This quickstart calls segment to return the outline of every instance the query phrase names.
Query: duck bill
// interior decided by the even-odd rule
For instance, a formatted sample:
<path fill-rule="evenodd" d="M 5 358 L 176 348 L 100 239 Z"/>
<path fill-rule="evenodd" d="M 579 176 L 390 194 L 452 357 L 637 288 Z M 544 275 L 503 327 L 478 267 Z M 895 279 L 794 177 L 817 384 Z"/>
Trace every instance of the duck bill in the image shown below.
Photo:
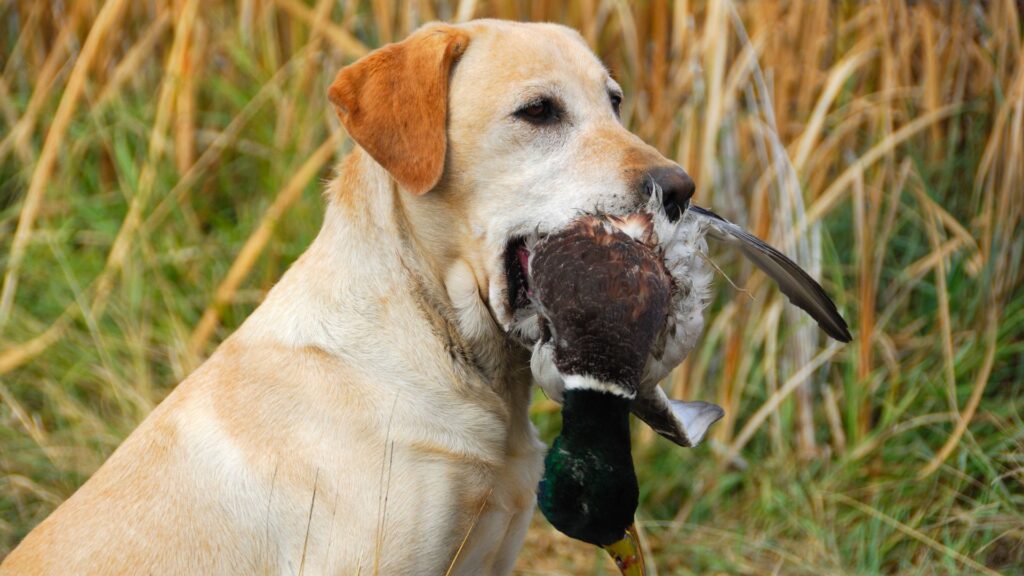
<path fill-rule="evenodd" d="M 624 537 L 615 543 L 603 546 L 604 550 L 611 556 L 623 576 L 645 576 L 645 561 L 637 532 L 634 524 L 628 528 Z"/>

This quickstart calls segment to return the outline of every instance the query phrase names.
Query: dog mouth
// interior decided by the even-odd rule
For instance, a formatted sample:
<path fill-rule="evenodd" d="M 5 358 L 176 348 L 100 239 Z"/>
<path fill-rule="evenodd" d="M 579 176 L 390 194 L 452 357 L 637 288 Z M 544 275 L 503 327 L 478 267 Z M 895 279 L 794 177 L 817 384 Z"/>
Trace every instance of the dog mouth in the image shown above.
<path fill-rule="evenodd" d="M 529 280 L 529 264 L 530 252 L 526 244 L 526 237 L 512 237 L 506 246 L 504 259 L 508 302 L 509 310 L 514 317 L 518 311 L 528 306 L 532 295 L 532 291 Z"/>

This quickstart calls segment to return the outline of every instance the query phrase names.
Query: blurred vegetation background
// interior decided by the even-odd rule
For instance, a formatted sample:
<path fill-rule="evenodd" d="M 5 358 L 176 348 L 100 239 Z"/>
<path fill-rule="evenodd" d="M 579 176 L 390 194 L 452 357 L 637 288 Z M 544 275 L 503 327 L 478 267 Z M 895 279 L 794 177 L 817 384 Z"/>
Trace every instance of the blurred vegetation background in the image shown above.
<path fill-rule="evenodd" d="M 1024 574 L 1024 294 L 1021 289 L 1024 251 L 1024 63 L 1021 2 L 927 2 L 521 0 L 463 1 L 325 0 L 4 0 L 0 2 L 0 241 L 4 276 L 0 298 L 0 556 L 92 473 L 137 423 L 245 317 L 318 231 L 324 205 L 319 192 L 348 143 L 325 101 L 325 88 L 341 66 L 431 20 L 488 17 L 562 22 L 579 30 L 625 88 L 624 122 L 682 166 L 698 181 L 698 200 L 771 240 L 822 279 L 852 325 L 854 344 L 834 347 L 750 267 L 722 253 L 715 259 L 723 269 L 702 345 L 672 377 L 674 396 L 715 400 L 729 413 L 705 447 L 682 451 L 637 426 L 634 455 L 642 487 L 641 530 L 660 574 Z M 522 574 L 612 574 L 604 553 L 561 537 L 537 517 L 518 567 Z M 558 430 L 558 409 L 538 395 L 533 414 L 547 441 Z"/>

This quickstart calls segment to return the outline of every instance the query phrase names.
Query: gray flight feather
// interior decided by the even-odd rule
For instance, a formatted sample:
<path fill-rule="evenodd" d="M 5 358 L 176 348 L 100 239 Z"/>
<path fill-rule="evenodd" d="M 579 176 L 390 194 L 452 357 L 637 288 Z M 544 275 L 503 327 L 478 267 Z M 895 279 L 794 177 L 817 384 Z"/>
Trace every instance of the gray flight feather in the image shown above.
<path fill-rule="evenodd" d="M 743 254 L 777 283 L 781 291 L 788 297 L 791 302 L 809 314 L 830 337 L 842 342 L 850 342 L 852 338 L 846 323 L 822 287 L 799 266 L 785 255 L 739 226 L 704 208 L 691 204 L 689 210 L 692 214 L 700 216 L 707 226 L 707 235 L 713 239 L 739 248 Z"/>

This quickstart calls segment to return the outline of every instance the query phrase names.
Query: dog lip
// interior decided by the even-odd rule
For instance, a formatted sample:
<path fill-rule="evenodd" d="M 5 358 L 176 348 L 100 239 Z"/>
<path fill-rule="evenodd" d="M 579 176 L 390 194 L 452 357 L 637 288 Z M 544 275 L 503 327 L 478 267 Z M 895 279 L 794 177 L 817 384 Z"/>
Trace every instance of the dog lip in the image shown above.
<path fill-rule="evenodd" d="M 513 237 L 507 242 L 504 257 L 506 279 L 507 303 L 511 315 L 515 315 L 516 311 L 528 305 L 531 292 L 528 277 L 529 252 L 526 246 L 526 237 Z"/>
<path fill-rule="evenodd" d="M 533 291 L 529 281 L 529 265 L 530 251 L 526 248 L 525 244 L 518 244 L 516 251 L 517 259 L 524 279 L 526 280 L 525 285 L 527 295 L 531 297 Z"/>

